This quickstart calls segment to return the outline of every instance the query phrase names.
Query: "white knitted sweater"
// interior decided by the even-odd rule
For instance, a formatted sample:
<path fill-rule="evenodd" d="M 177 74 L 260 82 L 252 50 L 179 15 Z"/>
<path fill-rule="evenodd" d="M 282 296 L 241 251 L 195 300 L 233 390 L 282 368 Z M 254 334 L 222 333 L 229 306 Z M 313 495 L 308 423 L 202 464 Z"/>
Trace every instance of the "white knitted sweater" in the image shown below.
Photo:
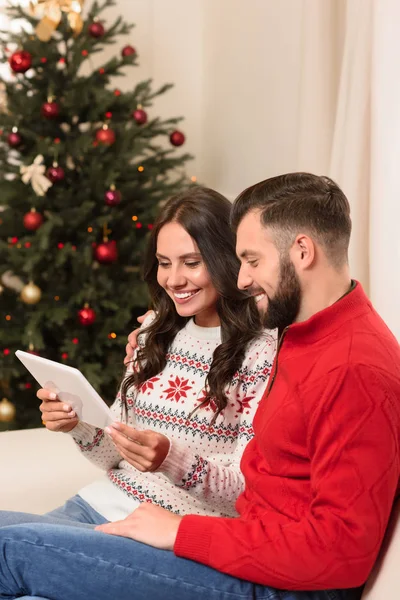
<path fill-rule="evenodd" d="M 204 386 L 215 348 L 221 343 L 220 328 L 200 328 L 191 319 L 176 336 L 167 355 L 167 364 L 163 371 L 143 384 L 136 395 L 133 390 L 127 394 L 129 409 L 128 424 L 142 430 L 149 429 L 165 434 L 171 442 L 168 455 L 157 471 L 142 473 L 121 458 L 109 436 L 102 430 L 80 422 L 71 434 L 81 451 L 87 458 L 107 472 L 104 478 L 78 492 L 92 507 L 110 521 L 123 518 L 135 509 L 139 502 L 152 502 L 179 514 L 190 514 L 225 516 L 236 516 L 235 502 L 243 487 L 243 478 L 240 469 L 240 461 L 244 448 L 253 435 L 252 421 L 270 373 L 276 346 L 276 338 L 267 333 L 250 344 L 241 368 L 235 375 L 227 392 L 229 403 L 214 425 L 210 426 L 213 410 L 213 403 L 201 408 L 189 419 L 189 414 L 204 399 Z M 122 403 L 119 394 L 112 407 L 116 420 L 122 420 Z"/>

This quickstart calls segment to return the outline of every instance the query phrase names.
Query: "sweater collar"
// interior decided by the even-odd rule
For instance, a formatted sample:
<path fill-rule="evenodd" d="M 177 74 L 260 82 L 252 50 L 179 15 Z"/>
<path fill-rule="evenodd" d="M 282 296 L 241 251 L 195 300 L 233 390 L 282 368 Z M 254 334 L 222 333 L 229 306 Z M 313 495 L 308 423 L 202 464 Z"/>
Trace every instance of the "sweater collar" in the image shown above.
<path fill-rule="evenodd" d="M 372 305 L 359 282 L 355 280 L 355 285 L 351 291 L 346 294 L 332 305 L 320 311 L 305 321 L 291 324 L 286 330 L 284 338 L 285 345 L 292 343 L 298 345 L 305 345 L 317 341 L 330 334 L 352 319 L 368 312 L 372 310 Z"/>
<path fill-rule="evenodd" d="M 187 323 L 184 328 L 188 334 L 195 338 L 203 340 L 211 341 L 216 340 L 221 341 L 221 327 L 204 327 L 198 326 L 192 317 Z"/>

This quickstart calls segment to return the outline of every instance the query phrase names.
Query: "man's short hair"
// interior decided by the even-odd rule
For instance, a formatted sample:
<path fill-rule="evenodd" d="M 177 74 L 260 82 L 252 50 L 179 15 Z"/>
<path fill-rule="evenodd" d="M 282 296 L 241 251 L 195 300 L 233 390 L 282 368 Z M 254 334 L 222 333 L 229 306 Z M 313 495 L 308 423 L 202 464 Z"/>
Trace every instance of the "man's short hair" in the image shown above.
<path fill-rule="evenodd" d="M 329 261 L 337 268 L 348 262 L 348 249 L 351 231 L 350 207 L 346 196 L 335 182 L 331 178 L 300 172 L 281 175 L 267 179 L 248 188 L 241 193 L 234 202 L 231 217 L 232 226 L 235 231 L 246 214 L 251 211 L 261 211 L 261 223 L 272 230 L 278 250 L 282 253 L 286 253 L 299 233 L 307 234 L 322 246 Z"/>

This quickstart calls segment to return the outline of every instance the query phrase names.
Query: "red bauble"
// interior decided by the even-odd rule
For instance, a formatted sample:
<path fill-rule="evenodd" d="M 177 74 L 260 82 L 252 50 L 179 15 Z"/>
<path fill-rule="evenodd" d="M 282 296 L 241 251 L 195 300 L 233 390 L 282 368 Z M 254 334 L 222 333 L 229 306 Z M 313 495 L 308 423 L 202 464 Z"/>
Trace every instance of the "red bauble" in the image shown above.
<path fill-rule="evenodd" d="M 28 230 L 31 231 L 35 231 L 42 225 L 43 221 L 43 216 L 39 213 L 35 211 L 32 210 L 24 215 L 23 222 L 24 227 Z"/>
<path fill-rule="evenodd" d="M 90 36 L 94 38 L 99 38 L 103 36 L 105 32 L 104 26 L 99 22 L 94 22 L 89 26 L 88 31 Z"/>
<path fill-rule="evenodd" d="M 9 63 L 12 70 L 16 73 L 24 73 L 29 70 L 32 64 L 32 57 L 30 53 L 26 51 L 22 50 L 18 50 L 11 55 L 9 59 Z"/>
<path fill-rule="evenodd" d="M 132 112 L 132 116 L 137 124 L 140 125 L 145 124 L 147 121 L 147 114 L 144 110 L 140 109 L 136 109 L 136 110 Z"/>
<path fill-rule="evenodd" d="M 54 184 L 64 180 L 65 176 L 65 173 L 63 168 L 57 165 L 53 165 L 47 169 L 46 175 L 49 180 Z"/>
<path fill-rule="evenodd" d="M 58 103 L 56 102 L 49 101 L 44 103 L 41 108 L 41 112 L 42 116 L 48 119 L 54 119 L 58 117 L 60 112 L 60 108 Z"/>
<path fill-rule="evenodd" d="M 111 145 L 115 142 L 116 138 L 115 134 L 113 130 L 109 128 L 102 128 L 98 130 L 97 131 L 95 136 L 97 142 L 106 145 Z"/>
<path fill-rule="evenodd" d="M 115 189 L 110 189 L 105 192 L 104 197 L 105 203 L 109 206 L 114 206 L 118 205 L 121 201 L 122 197 L 121 192 Z"/>
<path fill-rule="evenodd" d="M 136 52 L 135 48 L 129 45 L 127 45 L 122 49 L 121 53 L 123 57 L 128 57 L 135 54 Z"/>
<path fill-rule="evenodd" d="M 177 146 L 181 146 L 185 141 L 185 137 L 183 133 L 177 130 L 176 130 L 171 133 L 170 137 L 170 141 L 172 145 Z"/>
<path fill-rule="evenodd" d="M 16 132 L 12 132 L 7 136 L 7 141 L 8 143 L 11 148 L 17 148 L 22 142 L 22 138 L 20 134 Z"/>
<path fill-rule="evenodd" d="M 88 307 L 84 307 L 84 308 L 78 311 L 78 319 L 80 324 L 84 326 L 88 326 L 92 325 L 95 321 L 97 316 L 95 311 L 92 308 Z"/>
<path fill-rule="evenodd" d="M 118 253 L 116 243 L 113 241 L 109 242 L 104 242 L 98 245 L 94 250 L 94 254 L 97 261 L 102 264 L 110 264 L 115 262 L 118 257 Z"/>

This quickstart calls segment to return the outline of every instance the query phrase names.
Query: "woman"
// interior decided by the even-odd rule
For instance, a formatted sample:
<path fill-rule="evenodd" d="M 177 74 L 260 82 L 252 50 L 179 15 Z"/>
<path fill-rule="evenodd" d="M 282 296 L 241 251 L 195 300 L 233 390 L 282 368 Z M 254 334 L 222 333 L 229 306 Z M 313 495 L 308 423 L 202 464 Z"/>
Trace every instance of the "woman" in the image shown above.
<path fill-rule="evenodd" d="M 47 390 L 40 390 L 42 418 L 48 429 L 69 432 L 84 455 L 106 472 L 103 478 L 85 487 L 62 507 L 51 512 L 50 516 L 94 525 L 125 518 L 142 502 L 151 502 L 178 514 L 205 514 L 236 516 L 235 500 L 244 488 L 239 466 L 242 452 L 252 435 L 252 420 L 270 371 L 275 350 L 275 339 L 270 335 L 261 333 L 254 299 L 246 297 L 236 287 L 239 264 L 234 252 L 234 236 L 229 227 L 230 203 L 218 193 L 198 186 L 173 198 L 164 206 L 150 236 L 144 263 L 144 272 L 156 317 L 147 318 L 139 336 L 139 349 L 130 366 L 112 410 L 117 422 L 104 431 L 79 421 L 70 407 L 62 404 Z"/>

